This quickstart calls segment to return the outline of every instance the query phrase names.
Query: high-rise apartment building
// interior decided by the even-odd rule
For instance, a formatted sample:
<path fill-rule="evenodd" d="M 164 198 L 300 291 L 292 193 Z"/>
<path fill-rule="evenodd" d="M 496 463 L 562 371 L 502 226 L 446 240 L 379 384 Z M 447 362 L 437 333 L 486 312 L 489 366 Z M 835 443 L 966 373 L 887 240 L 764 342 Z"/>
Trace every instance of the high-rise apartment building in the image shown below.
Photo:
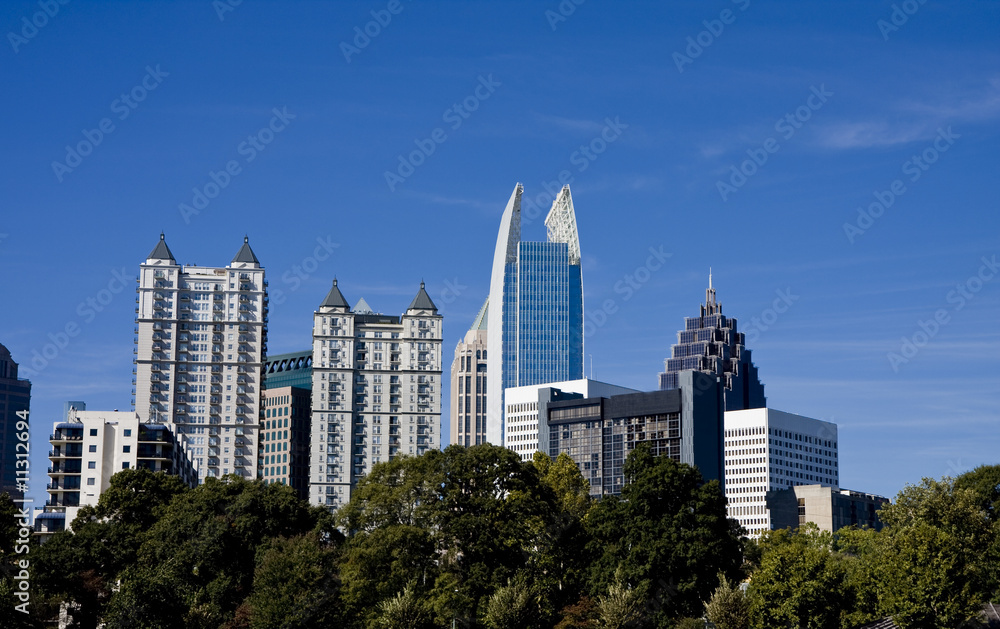
<path fill-rule="evenodd" d="M 484 443 L 486 439 L 487 353 L 487 315 L 489 303 L 487 299 L 482 307 L 473 324 L 462 340 L 456 346 L 454 360 L 451 367 L 450 444 L 469 446 Z"/>
<path fill-rule="evenodd" d="M 774 527 L 767 501 L 768 492 L 799 486 L 819 484 L 839 488 L 838 430 L 836 424 L 767 408 L 760 408 L 725 412 L 725 488 L 730 518 L 736 519 L 753 536 Z"/>
<path fill-rule="evenodd" d="M 19 429 L 19 421 L 22 428 L 31 421 L 29 414 L 31 385 L 30 381 L 18 378 L 18 363 L 14 362 L 8 349 L 0 343 L 0 493 L 7 493 L 14 499 L 24 498 L 23 484 L 29 476 L 25 465 L 18 466 L 18 461 L 27 461 L 27 451 L 18 452 L 17 443 L 23 443 L 27 448 L 27 442 L 19 439 L 19 435 L 23 435 L 29 431 Z"/>
<path fill-rule="evenodd" d="M 363 298 L 352 310 L 334 280 L 330 291 L 314 314 L 313 341 L 312 429 L 310 443 L 310 502 L 335 509 L 350 500 L 352 487 L 378 462 L 387 461 L 398 455 L 419 455 L 440 445 L 442 366 L 441 346 L 443 321 L 422 283 L 416 296 L 401 317 L 374 313 Z"/>
<path fill-rule="evenodd" d="M 246 238 L 228 267 L 179 266 L 161 234 L 160 240 L 140 268 L 136 313 L 135 410 L 142 421 L 169 421 L 176 425 L 177 432 L 185 441 L 201 480 L 232 473 L 247 478 L 257 478 L 258 446 L 257 433 L 261 413 L 262 365 L 266 355 L 268 308 L 267 285 L 264 271 Z"/>
<path fill-rule="evenodd" d="M 69 526 L 82 506 L 95 506 L 102 492 L 110 486 L 111 477 L 120 470 L 140 468 L 177 475 L 188 485 L 196 484 L 196 473 L 182 446 L 177 441 L 169 423 L 142 422 L 135 412 L 101 411 L 79 411 L 71 409 L 65 421 L 55 422 L 50 439 L 51 448 L 49 455 L 51 465 L 45 513 L 37 516 L 39 533 L 52 533 Z"/>
<path fill-rule="evenodd" d="M 312 383 L 312 350 L 306 350 L 297 352 L 269 355 L 265 358 L 264 367 L 264 388 L 269 389 L 290 386 L 311 389 Z"/>
<path fill-rule="evenodd" d="M 574 209 L 569 186 L 562 188 L 545 220 L 547 242 L 521 241 L 521 184 L 517 184 L 503 213 L 493 261 L 487 318 L 487 442 L 504 444 L 504 391 L 508 388 L 583 378 L 583 297 L 580 247 Z"/>
<path fill-rule="evenodd" d="M 659 389 L 672 389 L 678 387 L 678 373 L 687 370 L 695 370 L 718 375 L 722 378 L 725 389 L 726 410 L 739 410 L 766 407 L 764 387 L 759 378 L 756 366 L 752 362 L 751 351 L 745 347 L 744 335 L 738 331 L 736 319 L 722 315 L 722 306 L 717 301 L 710 274 L 705 304 L 701 306 L 700 316 L 685 318 L 685 329 L 678 333 L 678 343 L 671 347 L 671 357 L 665 360 L 665 372 L 659 375 Z"/>

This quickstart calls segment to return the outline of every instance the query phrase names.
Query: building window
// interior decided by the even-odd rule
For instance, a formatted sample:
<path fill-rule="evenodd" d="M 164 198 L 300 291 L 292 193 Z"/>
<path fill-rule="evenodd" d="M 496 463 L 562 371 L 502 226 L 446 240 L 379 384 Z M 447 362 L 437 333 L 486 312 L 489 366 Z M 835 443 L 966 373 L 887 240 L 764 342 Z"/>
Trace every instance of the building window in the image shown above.
<path fill-rule="evenodd" d="M 88 451 L 91 452 L 96 452 L 97 450 L 97 446 L 95 445 L 89 445 L 89 447 Z"/>
<path fill-rule="evenodd" d="M 130 465 L 129 462 L 123 462 L 122 465 L 122 469 L 129 469 Z"/>
<path fill-rule="evenodd" d="M 131 429 L 124 429 L 124 436 L 126 437 L 130 437 L 132 432 Z"/>
<path fill-rule="evenodd" d="M 125 453 L 129 453 L 130 451 L 130 445 L 124 445 L 123 448 L 123 452 Z"/>
<path fill-rule="evenodd" d="M 94 461 L 88 461 L 88 469 L 96 469 L 96 462 Z"/>
<path fill-rule="evenodd" d="M 91 477 L 90 476 L 87 480 L 87 484 L 88 486 L 92 486 L 95 485 L 95 478 Z"/>
<path fill-rule="evenodd" d="M 89 432 L 90 436 L 97 436 L 98 432 L 98 430 L 94 428 L 91 428 Z"/>

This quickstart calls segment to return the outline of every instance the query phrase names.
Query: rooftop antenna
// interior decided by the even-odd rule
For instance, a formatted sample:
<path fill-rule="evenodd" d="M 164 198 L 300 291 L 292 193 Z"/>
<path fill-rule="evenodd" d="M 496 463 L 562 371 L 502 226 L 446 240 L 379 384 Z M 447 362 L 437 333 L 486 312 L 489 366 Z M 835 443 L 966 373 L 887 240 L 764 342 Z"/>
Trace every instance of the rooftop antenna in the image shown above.
<path fill-rule="evenodd" d="M 593 354 L 590 354 L 591 364 L 591 370 L 590 379 L 593 380 L 594 378 L 593 358 Z"/>

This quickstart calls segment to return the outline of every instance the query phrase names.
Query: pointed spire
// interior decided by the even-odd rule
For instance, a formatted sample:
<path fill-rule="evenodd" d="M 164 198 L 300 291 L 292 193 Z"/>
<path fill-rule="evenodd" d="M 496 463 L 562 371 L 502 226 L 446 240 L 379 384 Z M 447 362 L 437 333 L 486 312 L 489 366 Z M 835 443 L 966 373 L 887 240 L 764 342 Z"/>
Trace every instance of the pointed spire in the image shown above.
<path fill-rule="evenodd" d="M 705 309 L 707 314 L 714 314 L 721 311 L 719 305 L 716 300 L 716 292 L 713 286 L 712 275 L 712 270 L 710 266 L 709 281 L 708 289 L 706 289 L 706 298 Z"/>
<path fill-rule="evenodd" d="M 250 247 L 248 243 L 248 238 L 245 234 L 243 245 L 232 261 L 232 263 L 247 263 L 259 265 L 259 261 Z"/>
<path fill-rule="evenodd" d="M 425 290 L 425 283 L 421 280 L 419 291 L 409 306 L 408 310 L 414 310 L 412 309 L 437 311 L 437 308 Z"/>
<path fill-rule="evenodd" d="M 336 278 L 333 278 L 332 287 L 324 300 L 320 305 L 320 307 L 329 307 L 349 309 L 349 305 L 338 287 L 338 282 Z"/>
<path fill-rule="evenodd" d="M 147 258 L 147 259 L 158 260 L 165 260 L 176 263 L 176 261 L 165 241 L 165 234 L 161 231 L 160 237 L 159 241 Z"/>

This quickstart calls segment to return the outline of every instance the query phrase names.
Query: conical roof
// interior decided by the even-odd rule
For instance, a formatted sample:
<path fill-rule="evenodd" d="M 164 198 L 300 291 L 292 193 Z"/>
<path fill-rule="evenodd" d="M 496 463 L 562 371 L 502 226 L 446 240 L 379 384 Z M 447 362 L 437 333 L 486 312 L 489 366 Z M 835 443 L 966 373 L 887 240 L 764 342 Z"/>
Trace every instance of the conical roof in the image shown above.
<path fill-rule="evenodd" d="M 437 311 L 437 308 L 425 290 L 425 283 L 421 281 L 419 291 L 409 306 L 408 310 L 416 309 L 421 310 L 428 310 Z"/>
<path fill-rule="evenodd" d="M 147 259 L 168 260 L 172 262 L 176 262 L 174 256 L 165 242 L 165 237 L 163 232 L 161 232 L 160 239 L 159 241 L 147 258 Z"/>
<path fill-rule="evenodd" d="M 333 279 L 332 287 L 324 300 L 320 305 L 320 307 L 324 307 L 349 308 L 349 304 L 339 289 L 337 279 Z"/>
<path fill-rule="evenodd" d="M 259 261 L 248 244 L 248 237 L 245 236 L 243 245 L 232 261 L 232 263 L 246 263 L 259 264 Z"/>

